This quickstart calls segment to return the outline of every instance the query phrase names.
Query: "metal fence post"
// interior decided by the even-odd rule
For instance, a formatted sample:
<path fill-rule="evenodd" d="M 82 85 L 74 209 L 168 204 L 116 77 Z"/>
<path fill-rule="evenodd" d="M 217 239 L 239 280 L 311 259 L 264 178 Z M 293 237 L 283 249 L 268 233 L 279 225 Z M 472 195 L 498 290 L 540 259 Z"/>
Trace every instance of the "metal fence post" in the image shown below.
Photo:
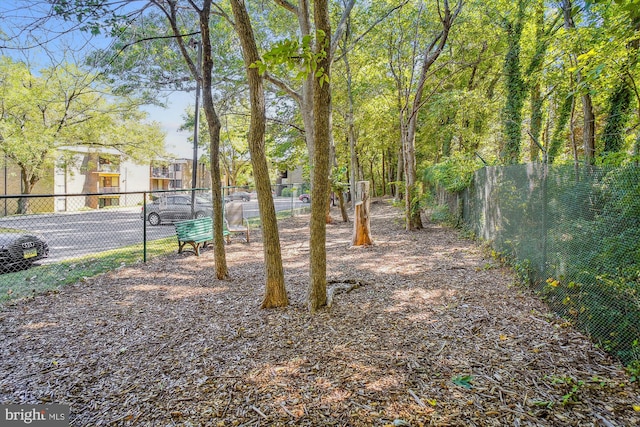
<path fill-rule="evenodd" d="M 146 263 L 147 261 L 147 215 L 146 211 L 147 201 L 147 192 L 143 192 L 143 208 L 142 212 L 143 212 L 142 218 L 143 222 L 143 262 Z"/>

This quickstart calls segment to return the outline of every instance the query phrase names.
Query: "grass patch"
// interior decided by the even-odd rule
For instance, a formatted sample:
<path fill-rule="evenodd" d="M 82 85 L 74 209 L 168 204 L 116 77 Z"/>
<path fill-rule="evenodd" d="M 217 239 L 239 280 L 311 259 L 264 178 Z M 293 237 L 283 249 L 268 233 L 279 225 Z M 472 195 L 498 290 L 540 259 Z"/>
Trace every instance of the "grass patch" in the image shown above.
<path fill-rule="evenodd" d="M 143 244 L 138 244 L 63 261 L 59 263 L 37 266 L 26 270 L 3 274 L 0 283 L 0 303 L 58 289 L 62 286 L 72 283 L 127 265 L 142 261 L 143 257 Z M 175 237 L 169 237 L 147 242 L 147 258 L 169 254 L 175 251 L 177 247 Z"/>
<path fill-rule="evenodd" d="M 29 233 L 34 234 L 34 233 L 27 230 L 18 229 L 12 228 L 6 228 L 0 227 L 0 232 L 3 233 L 18 233 L 27 234 Z"/>
<path fill-rule="evenodd" d="M 134 245 L 62 261 L 58 263 L 35 266 L 29 269 L 0 275 L 0 303 L 31 296 L 49 291 L 54 291 L 65 285 L 77 282 L 123 266 L 141 262 L 143 258 L 143 244 L 139 243 Z M 176 251 L 177 247 L 175 236 L 164 238 L 147 242 L 147 258 L 155 257 L 170 254 Z M 308 212 L 309 208 L 305 207 L 289 211 L 277 211 L 277 220 L 288 218 L 295 214 L 300 214 Z M 250 227 L 255 228 L 260 227 L 260 217 L 249 218 Z"/>
<path fill-rule="evenodd" d="M 310 207 L 302 207 L 292 210 L 284 210 L 276 212 L 276 217 L 278 221 L 283 219 L 290 218 L 293 216 L 298 215 L 304 214 L 310 212 Z M 249 224 L 250 228 L 256 228 L 260 226 L 261 222 L 259 215 L 258 217 L 252 217 L 247 219 Z"/>

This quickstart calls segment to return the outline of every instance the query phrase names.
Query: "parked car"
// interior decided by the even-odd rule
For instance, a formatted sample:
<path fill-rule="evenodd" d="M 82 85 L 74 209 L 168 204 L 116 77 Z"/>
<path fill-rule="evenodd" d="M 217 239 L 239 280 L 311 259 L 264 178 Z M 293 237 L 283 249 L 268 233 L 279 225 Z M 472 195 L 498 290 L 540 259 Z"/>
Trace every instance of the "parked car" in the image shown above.
<path fill-rule="evenodd" d="M 225 197 L 225 201 L 229 202 L 232 201 L 238 200 L 243 201 L 249 201 L 251 198 L 251 194 L 245 191 L 236 191 L 236 192 L 229 194 Z"/>
<path fill-rule="evenodd" d="M 191 195 L 169 195 L 156 198 L 152 203 L 148 203 L 146 207 L 146 213 L 149 224 L 155 226 L 164 223 L 171 223 L 182 220 L 193 218 L 191 206 Z M 201 218 L 207 216 L 211 217 L 213 210 L 211 201 L 201 197 L 197 196 L 195 200 L 195 218 Z"/>
<path fill-rule="evenodd" d="M 304 203 L 310 203 L 311 197 L 310 199 L 310 195 L 306 193 L 304 193 L 299 196 L 299 200 L 303 202 Z"/>
<path fill-rule="evenodd" d="M 20 232 L 5 231 L 0 234 L 0 271 L 4 273 L 16 271 L 30 267 L 34 262 L 47 257 L 49 253 L 49 248 L 47 243 L 42 236 L 31 234 L 27 234 Z"/>

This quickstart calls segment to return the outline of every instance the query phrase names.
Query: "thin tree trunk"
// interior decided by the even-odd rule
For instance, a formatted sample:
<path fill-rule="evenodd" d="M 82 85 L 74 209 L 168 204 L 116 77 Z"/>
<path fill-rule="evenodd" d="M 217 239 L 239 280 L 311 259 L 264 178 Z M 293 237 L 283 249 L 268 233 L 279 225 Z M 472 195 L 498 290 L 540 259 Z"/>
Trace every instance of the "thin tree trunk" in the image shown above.
<path fill-rule="evenodd" d="M 583 114 L 584 119 L 583 134 L 583 146 L 585 158 L 585 165 L 593 165 L 595 161 L 595 117 L 591 97 L 589 94 L 582 94 Z"/>
<path fill-rule="evenodd" d="M 504 67 L 506 91 L 506 102 L 503 111 L 503 123 L 505 142 L 501 153 L 502 163 L 507 164 L 515 164 L 519 162 L 521 146 L 522 114 L 522 108 L 526 94 L 525 83 L 522 77 L 520 59 L 520 45 L 525 17 L 525 0 L 518 0 L 518 12 L 512 22 L 507 20 L 504 24 L 507 32 L 508 49 L 505 56 Z"/>
<path fill-rule="evenodd" d="M 386 196 L 386 182 L 385 178 L 386 172 L 386 163 L 385 161 L 386 157 L 385 152 L 386 151 L 382 150 L 382 166 L 381 164 L 382 169 L 381 173 L 382 187 L 382 196 Z"/>
<path fill-rule="evenodd" d="M 573 156 L 574 162 L 575 167 L 577 168 L 579 163 L 578 156 L 577 144 L 575 132 L 575 109 L 576 107 L 575 96 L 572 96 L 571 109 L 569 126 L 570 128 L 570 138 Z"/>
<path fill-rule="evenodd" d="M 356 173 L 358 166 L 358 162 L 356 150 L 356 136 L 354 120 L 353 94 L 352 89 L 352 78 L 348 60 L 348 56 L 345 52 L 343 56 L 347 78 L 348 111 L 347 114 L 348 139 L 350 154 L 350 166 L 349 185 L 352 190 L 355 188 L 356 178 Z"/>
<path fill-rule="evenodd" d="M 428 72 L 442 52 L 446 44 L 451 27 L 462 7 L 463 2 L 459 0 L 454 11 L 450 9 L 448 0 L 444 0 L 441 17 L 442 30 L 429 44 L 423 52 L 421 60 L 422 64 L 413 100 L 410 105 L 405 105 L 404 113 L 401 117 L 401 127 L 404 157 L 406 191 L 405 192 L 405 204 L 406 226 L 407 230 L 421 229 L 423 228 L 419 206 L 421 189 L 417 180 L 415 142 L 418 113 L 423 104 L 423 96 Z"/>
<path fill-rule="evenodd" d="M 208 127 L 210 139 L 210 161 L 212 185 L 212 190 L 214 253 L 215 266 L 217 279 L 222 280 L 228 277 L 223 231 L 223 206 L 221 190 L 222 183 L 220 178 L 221 172 L 219 156 L 221 123 L 215 110 L 212 93 L 212 77 L 213 63 L 209 22 L 211 11 L 212 0 L 204 0 L 200 9 L 192 3 L 192 7 L 197 14 L 202 47 L 202 62 L 200 70 L 194 63 L 186 49 L 181 30 L 178 25 L 177 2 L 158 2 L 154 4 L 165 14 L 186 63 L 194 77 L 201 80 L 203 107 Z"/>
<path fill-rule="evenodd" d="M 312 183 L 312 200 L 323 201 L 328 199 L 329 185 L 330 113 L 331 92 L 329 80 L 322 82 L 324 76 L 314 77 L 313 93 L 314 117 L 314 132 L 315 146 L 313 167 L 314 171 Z M 310 234 L 310 282 L 308 294 L 308 303 L 309 309 L 313 314 L 327 303 L 326 285 L 326 227 L 324 203 L 314 203 L 311 209 Z M 323 41 L 320 31 L 327 35 L 332 34 L 327 0 L 314 0 L 314 15 L 316 31 L 316 54 L 326 53 L 318 62 L 317 69 L 322 69 L 329 77 L 331 60 L 329 39 L 326 35 Z"/>
<path fill-rule="evenodd" d="M 540 84 L 536 82 L 531 89 L 531 108 L 530 129 L 532 137 L 530 144 L 530 160 L 533 161 L 537 160 L 540 150 L 538 144 L 542 145 L 540 136 L 542 132 L 542 112 L 543 100 L 540 89 Z"/>
<path fill-rule="evenodd" d="M 585 158 L 584 160 L 586 165 L 590 165 L 594 163 L 595 159 L 595 117 L 591 97 L 588 92 L 584 92 L 581 97 L 583 109 L 583 147 Z M 565 29 L 575 30 L 575 24 L 572 17 L 572 7 L 571 0 L 562 0 L 562 6 L 564 18 L 564 25 Z M 579 86 L 582 80 L 580 71 L 576 71 L 576 82 Z M 571 56 L 575 62 L 576 53 L 572 53 Z"/>
<path fill-rule="evenodd" d="M 270 184 L 268 165 L 265 153 L 265 126 L 266 120 L 263 81 L 257 69 L 250 66 L 260 59 L 248 13 L 243 0 L 230 0 L 235 20 L 235 28 L 241 42 L 243 54 L 250 91 L 251 117 L 248 140 L 256 186 L 263 237 L 263 246 L 266 274 L 265 296 L 261 308 L 283 307 L 289 304 L 285 286 L 280 244 L 276 214 Z"/>
<path fill-rule="evenodd" d="M 400 186 L 401 181 L 402 183 L 403 177 L 404 165 L 403 160 L 404 156 L 403 149 L 403 144 L 401 143 L 397 151 L 397 166 L 396 164 L 395 190 L 394 199 L 399 202 L 403 197 L 404 192 Z"/>
<path fill-rule="evenodd" d="M 375 187 L 375 178 L 374 163 L 374 159 L 370 159 L 369 161 L 370 165 L 371 185 L 370 193 L 372 194 L 372 198 L 376 196 Z"/>
<path fill-rule="evenodd" d="M 343 221 L 344 222 L 348 222 L 349 220 L 345 202 L 344 198 L 344 194 L 342 191 L 338 191 L 337 193 L 339 201 L 339 204 Z"/>
<path fill-rule="evenodd" d="M 213 223 L 214 239 L 214 253 L 216 276 L 219 280 L 226 279 L 228 275 L 228 267 L 226 261 L 226 253 L 224 245 L 223 226 L 223 207 L 221 190 L 220 165 L 219 157 L 221 124 L 215 109 L 212 94 L 212 78 L 213 62 L 208 21 L 210 13 L 211 1 L 207 0 L 203 3 L 203 7 L 199 12 L 200 29 L 202 48 L 202 69 L 197 72 L 201 73 L 203 96 L 203 107 L 208 126 L 210 138 L 210 156 L 212 183 L 212 190 L 214 217 Z"/>

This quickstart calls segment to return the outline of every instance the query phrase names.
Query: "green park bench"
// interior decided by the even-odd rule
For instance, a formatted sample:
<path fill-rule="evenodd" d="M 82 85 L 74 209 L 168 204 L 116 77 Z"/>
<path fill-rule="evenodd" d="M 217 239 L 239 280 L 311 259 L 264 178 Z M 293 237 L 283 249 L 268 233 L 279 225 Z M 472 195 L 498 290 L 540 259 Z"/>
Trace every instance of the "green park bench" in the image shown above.
<path fill-rule="evenodd" d="M 211 217 L 202 217 L 204 218 L 199 218 L 175 222 L 174 224 L 177 236 L 179 248 L 178 253 L 182 252 L 185 245 L 190 243 L 198 257 L 200 247 L 205 247 L 207 243 L 213 240 L 212 221 Z"/>

